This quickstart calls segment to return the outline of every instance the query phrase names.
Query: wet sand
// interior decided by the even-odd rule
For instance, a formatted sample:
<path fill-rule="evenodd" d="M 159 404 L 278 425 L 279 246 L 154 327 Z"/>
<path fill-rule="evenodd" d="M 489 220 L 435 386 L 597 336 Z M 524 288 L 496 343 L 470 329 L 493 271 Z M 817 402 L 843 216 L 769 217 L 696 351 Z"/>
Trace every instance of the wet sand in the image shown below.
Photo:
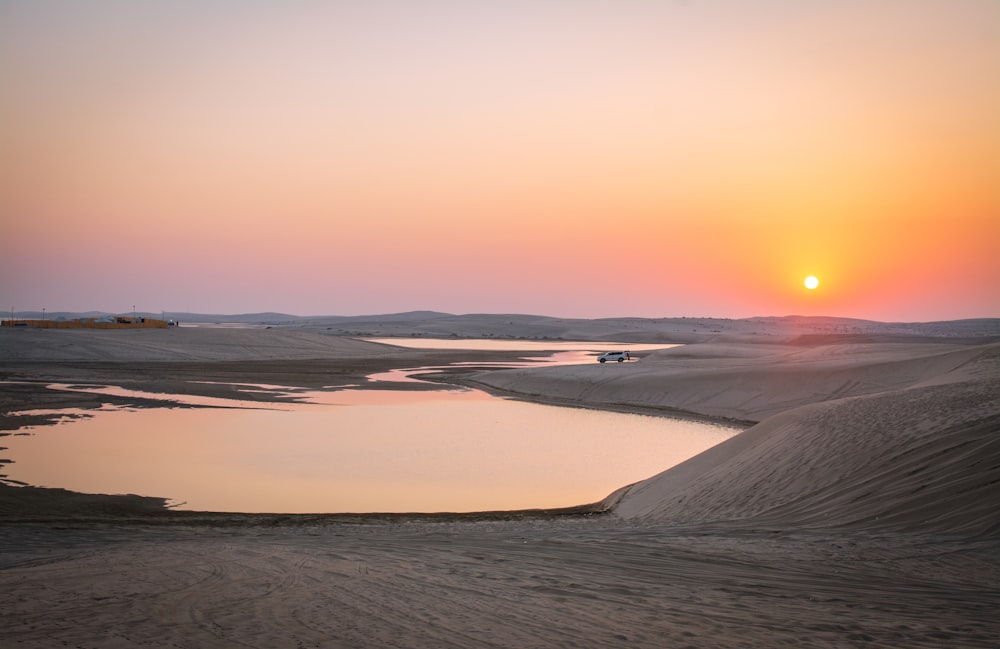
<path fill-rule="evenodd" d="M 679 413 L 747 422 L 746 432 L 669 471 L 575 510 L 442 515 L 232 515 L 164 510 L 156 498 L 90 496 L 11 486 L 0 488 L 0 615 L 6 646 L 392 647 L 997 647 L 1000 641 L 1000 445 L 1000 345 L 985 341 L 752 336 L 712 341 L 645 355 L 637 363 L 495 371 L 470 368 L 448 378 L 527 398 L 591 407 Z M 0 389 L 4 429 L 41 421 L 16 416 L 18 410 L 57 406 L 94 407 L 94 396 L 46 391 L 45 381 L 105 382 L 143 390 L 226 396 L 227 385 L 190 383 L 194 379 L 317 387 L 361 380 L 374 370 L 445 363 L 450 354 L 408 351 L 303 331 L 258 330 L 199 333 L 184 329 L 126 337 L 0 330 L 0 379 L 26 381 Z"/>

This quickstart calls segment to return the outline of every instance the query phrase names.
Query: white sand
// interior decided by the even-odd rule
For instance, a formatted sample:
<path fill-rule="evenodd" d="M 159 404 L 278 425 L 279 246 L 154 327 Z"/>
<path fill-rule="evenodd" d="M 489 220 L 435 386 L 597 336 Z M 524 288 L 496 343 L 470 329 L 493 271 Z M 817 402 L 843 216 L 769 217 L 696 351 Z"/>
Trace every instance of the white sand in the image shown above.
<path fill-rule="evenodd" d="M 738 338 L 643 355 L 637 363 L 483 372 L 474 379 L 499 389 L 596 406 L 655 407 L 760 422 L 740 435 L 672 469 L 611 495 L 615 516 L 586 519 L 336 524 L 305 520 L 276 527 L 170 526 L 127 524 L 0 525 L 0 618 L 5 646 L 168 647 L 1000 647 L 1000 445 L 1000 343 L 814 340 L 807 344 L 769 335 L 764 343 Z M 4 358 L 76 356 L 120 358 L 270 358 L 369 353 L 366 344 L 292 332 L 263 331 L 161 341 L 137 335 L 129 349 L 96 336 L 72 339 L 74 349 L 54 352 L 51 345 L 15 348 L 3 337 Z"/>

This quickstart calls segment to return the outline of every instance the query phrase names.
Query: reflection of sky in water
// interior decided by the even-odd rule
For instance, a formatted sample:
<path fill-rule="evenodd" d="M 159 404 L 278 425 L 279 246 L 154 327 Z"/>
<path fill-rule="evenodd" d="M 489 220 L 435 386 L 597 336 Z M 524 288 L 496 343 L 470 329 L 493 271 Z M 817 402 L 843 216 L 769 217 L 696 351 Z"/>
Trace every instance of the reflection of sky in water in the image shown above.
<path fill-rule="evenodd" d="M 680 346 L 675 344 L 611 342 L 603 341 L 550 341 L 495 339 L 445 339 L 388 337 L 390 338 L 366 338 L 365 341 L 419 349 L 476 350 L 505 351 L 587 351 L 598 353 L 617 350 L 646 351 Z"/>
<path fill-rule="evenodd" d="M 109 386 L 55 385 L 51 387 L 117 395 L 172 399 L 175 403 L 218 407 L 96 411 L 93 418 L 37 429 L 30 435 L 7 437 L 8 477 L 31 484 L 98 493 L 130 493 L 169 497 L 193 510 L 266 512 L 464 511 L 572 506 L 597 501 L 620 487 L 655 474 L 734 435 L 737 429 L 653 417 L 533 404 L 493 397 L 482 391 L 461 388 L 419 391 L 344 389 L 313 391 L 285 386 L 234 383 L 241 390 L 293 395 L 304 402 L 275 404 L 185 395 L 152 394 Z M 594 362 L 592 354 L 577 349 L 513 364 L 526 365 Z M 372 375 L 373 379 L 400 381 L 410 374 L 434 370 L 424 367 Z"/>
<path fill-rule="evenodd" d="M 413 382 L 419 382 L 421 374 L 428 374 L 450 367 L 470 367 L 487 369 L 501 369 L 505 368 L 580 364 L 593 361 L 594 354 L 582 351 L 564 351 L 553 353 L 548 356 L 524 356 L 521 362 L 513 361 L 487 362 L 458 362 L 440 366 L 428 366 L 416 368 L 400 368 L 372 374 L 367 377 L 370 381 Z"/>
<path fill-rule="evenodd" d="M 156 409 L 99 413 L 91 419 L 37 429 L 29 436 L 8 437 L 4 442 L 16 463 L 9 466 L 8 476 L 31 484 L 102 493 L 133 493 L 174 498 L 184 509 L 263 512 L 458 511 L 567 506 L 597 501 L 621 486 L 650 476 L 733 435 L 736 429 L 644 416 L 547 406 L 495 398 L 476 390 L 454 391 L 347 391 L 327 394 L 344 400 L 339 405 L 303 405 L 291 410 Z"/>

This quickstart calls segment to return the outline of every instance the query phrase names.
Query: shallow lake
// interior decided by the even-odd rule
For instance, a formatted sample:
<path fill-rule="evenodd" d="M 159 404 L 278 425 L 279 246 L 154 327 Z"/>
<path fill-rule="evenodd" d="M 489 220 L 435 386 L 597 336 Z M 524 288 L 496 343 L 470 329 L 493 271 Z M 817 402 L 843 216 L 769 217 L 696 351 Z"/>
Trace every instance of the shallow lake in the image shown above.
<path fill-rule="evenodd" d="M 415 391 L 342 389 L 317 392 L 296 392 L 310 402 L 262 408 L 260 402 L 201 401 L 178 396 L 181 402 L 252 407 L 169 408 L 98 411 L 93 417 L 35 429 L 5 438 L 8 477 L 28 483 L 94 493 L 132 493 L 170 498 L 179 509 L 273 513 L 467 511 L 562 507 L 596 502 L 616 489 L 655 474 L 737 434 L 738 428 L 656 417 L 541 405 L 495 397 L 479 390 L 455 389 Z M 556 362 L 568 362 L 570 350 L 562 346 Z M 594 363 L 593 354 L 571 357 Z M 244 386 L 248 389 L 272 389 L 276 386 Z"/>

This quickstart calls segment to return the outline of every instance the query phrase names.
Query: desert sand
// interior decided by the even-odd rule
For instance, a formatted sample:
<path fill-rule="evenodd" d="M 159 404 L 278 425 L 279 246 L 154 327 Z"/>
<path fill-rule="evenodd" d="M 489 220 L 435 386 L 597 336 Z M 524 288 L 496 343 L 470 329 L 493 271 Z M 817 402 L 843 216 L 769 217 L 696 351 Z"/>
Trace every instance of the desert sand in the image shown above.
<path fill-rule="evenodd" d="M 839 322 L 718 321 L 691 332 L 690 322 L 608 321 L 543 321 L 544 330 L 512 315 L 464 319 L 455 334 L 689 342 L 683 347 L 645 353 L 634 363 L 499 370 L 470 367 L 434 377 L 536 401 L 733 421 L 748 427 L 742 434 L 648 480 L 623 487 L 603 501 L 568 510 L 446 515 L 245 515 L 168 511 L 157 498 L 105 497 L 15 486 L 0 486 L 0 617 L 6 647 L 998 647 L 1000 641 L 1000 341 L 969 332 L 969 324 L 844 331 Z M 103 382 L 146 390 L 226 395 L 225 380 L 318 387 L 388 368 L 505 357 L 501 354 L 404 350 L 335 334 L 386 335 L 354 321 L 350 333 L 323 325 L 231 330 L 195 329 L 114 332 L 0 330 L 0 380 L 0 403 L 4 430 L 47 423 L 45 414 L 18 415 L 40 407 L 94 407 L 115 398 L 53 392 L 44 386 L 52 381 Z M 392 322 L 394 335 L 428 335 L 446 324 L 435 317 L 430 323 Z M 117 399 L 135 407 L 156 407 L 156 400 Z M 975 328 L 995 331 L 996 321 L 979 321 Z"/>

